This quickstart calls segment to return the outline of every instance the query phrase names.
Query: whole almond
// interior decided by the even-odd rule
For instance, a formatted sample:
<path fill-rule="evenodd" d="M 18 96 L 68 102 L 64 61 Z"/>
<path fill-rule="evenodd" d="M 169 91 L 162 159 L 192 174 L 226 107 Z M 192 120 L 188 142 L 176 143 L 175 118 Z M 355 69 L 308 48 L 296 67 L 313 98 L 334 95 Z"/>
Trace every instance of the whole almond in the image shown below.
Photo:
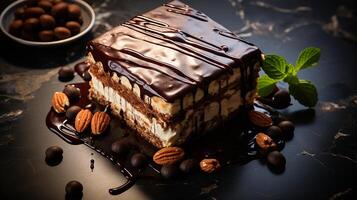
<path fill-rule="evenodd" d="M 93 116 L 91 122 L 91 129 L 93 134 L 98 135 L 104 132 L 107 128 L 110 122 L 110 117 L 107 113 L 103 112 L 96 112 Z"/>
<path fill-rule="evenodd" d="M 183 149 L 178 147 L 165 147 L 156 152 L 153 157 L 153 161 L 158 164 L 161 165 L 168 165 L 173 164 L 179 161 L 184 157 L 185 153 Z"/>
<path fill-rule="evenodd" d="M 220 169 L 221 166 L 218 160 L 216 159 L 204 159 L 200 162 L 200 166 L 201 170 L 207 173 L 211 173 L 219 169 Z"/>
<path fill-rule="evenodd" d="M 65 112 L 65 108 L 69 106 L 69 100 L 67 96 L 64 93 L 60 92 L 55 92 L 53 96 L 51 101 L 53 109 L 58 113 L 63 113 Z"/>
<path fill-rule="evenodd" d="M 75 122 L 75 128 L 77 132 L 81 133 L 85 131 L 89 126 L 91 122 L 93 116 L 90 110 L 88 109 L 83 109 L 76 115 Z"/>
<path fill-rule="evenodd" d="M 259 127 L 266 128 L 272 125 L 273 123 L 271 118 L 267 115 L 263 113 L 257 111 L 251 110 L 248 114 L 250 122 L 255 125 Z"/>
<path fill-rule="evenodd" d="M 267 135 L 263 133 L 258 133 L 256 136 L 256 142 L 261 149 L 264 150 L 273 150 L 277 148 L 275 147 L 277 147 L 275 142 Z"/>

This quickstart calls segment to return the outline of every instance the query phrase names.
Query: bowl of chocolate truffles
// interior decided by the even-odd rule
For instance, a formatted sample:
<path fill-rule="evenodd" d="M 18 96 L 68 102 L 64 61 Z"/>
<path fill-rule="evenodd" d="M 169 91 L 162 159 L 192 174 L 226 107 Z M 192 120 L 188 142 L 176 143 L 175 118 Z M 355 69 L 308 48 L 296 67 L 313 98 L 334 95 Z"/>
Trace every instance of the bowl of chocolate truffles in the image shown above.
<path fill-rule="evenodd" d="M 19 0 L 14 2 L 4 9 L 0 16 L 0 27 L 2 32 L 10 38 L 17 42 L 27 45 L 34 46 L 55 46 L 71 42 L 83 36 L 90 31 L 94 24 L 95 18 L 95 14 L 92 8 L 85 2 L 81 0 Z"/>

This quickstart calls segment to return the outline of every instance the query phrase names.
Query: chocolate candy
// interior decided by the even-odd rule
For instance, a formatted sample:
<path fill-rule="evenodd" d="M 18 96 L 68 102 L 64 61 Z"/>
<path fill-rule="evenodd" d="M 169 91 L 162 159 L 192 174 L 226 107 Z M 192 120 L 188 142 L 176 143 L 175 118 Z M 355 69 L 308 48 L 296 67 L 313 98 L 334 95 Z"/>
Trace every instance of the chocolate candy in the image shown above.
<path fill-rule="evenodd" d="M 54 30 L 54 31 L 56 38 L 61 40 L 64 39 L 69 38 L 71 35 L 71 33 L 69 29 L 65 27 L 56 27 Z"/>
<path fill-rule="evenodd" d="M 278 151 L 273 151 L 269 153 L 267 157 L 267 164 L 272 168 L 278 170 L 285 168 L 286 160 L 284 156 Z"/>
<path fill-rule="evenodd" d="M 61 67 L 59 71 L 58 70 L 59 79 L 62 81 L 68 81 L 73 79 L 74 77 L 74 71 L 71 67 L 65 66 L 66 67 Z"/>
<path fill-rule="evenodd" d="M 199 168 L 199 164 L 197 160 L 195 159 L 187 159 L 183 161 L 182 161 L 179 167 L 182 172 L 187 173 L 191 173 L 195 171 Z"/>
<path fill-rule="evenodd" d="M 24 19 L 25 18 L 24 13 L 25 13 L 25 9 L 23 8 L 18 8 L 17 10 L 16 8 L 15 15 L 15 19 Z"/>
<path fill-rule="evenodd" d="M 51 146 L 46 149 L 45 156 L 45 160 L 48 165 L 53 166 L 57 165 L 62 161 L 63 157 L 63 149 L 61 147 L 57 146 Z"/>
<path fill-rule="evenodd" d="M 81 94 L 80 89 L 76 87 L 73 85 L 69 85 L 65 86 L 65 87 L 63 91 L 67 96 L 69 98 L 70 102 L 75 102 L 79 100 L 81 96 Z"/>
<path fill-rule="evenodd" d="M 42 0 L 38 2 L 38 6 L 45 10 L 47 12 L 48 12 L 52 9 L 52 5 L 51 1 L 47 0 Z"/>
<path fill-rule="evenodd" d="M 178 167 L 175 165 L 166 165 L 162 166 L 160 171 L 162 176 L 165 178 L 174 178 L 178 176 L 179 172 Z"/>
<path fill-rule="evenodd" d="M 78 22 L 74 21 L 70 21 L 65 24 L 66 28 L 68 28 L 70 31 L 72 35 L 78 34 L 80 32 L 80 28 L 81 26 Z"/>
<path fill-rule="evenodd" d="M 54 32 L 51 30 L 44 30 L 38 33 L 40 34 L 38 36 L 41 41 L 46 42 L 52 41 L 54 38 Z"/>
<path fill-rule="evenodd" d="M 14 35 L 18 36 L 22 33 L 21 32 L 23 25 L 23 21 L 20 19 L 16 20 L 14 20 L 10 25 L 9 32 Z"/>
<path fill-rule="evenodd" d="M 277 109 L 282 109 L 286 108 L 291 105 L 291 99 L 290 95 L 288 91 L 284 89 L 281 89 L 275 93 L 272 99 L 272 107 L 276 108 Z"/>
<path fill-rule="evenodd" d="M 86 81 L 90 81 L 92 78 L 89 72 L 87 71 L 83 73 L 83 79 Z"/>
<path fill-rule="evenodd" d="M 29 18 L 25 20 L 23 26 L 24 30 L 27 31 L 32 32 L 39 28 L 40 24 L 40 23 L 39 19 L 35 18 Z"/>
<path fill-rule="evenodd" d="M 116 155 L 123 156 L 127 154 L 129 150 L 129 144 L 120 140 L 118 141 L 117 141 L 113 143 L 112 143 L 111 147 L 112 153 L 113 151 Z"/>
<path fill-rule="evenodd" d="M 295 125 L 290 121 L 286 121 L 288 120 L 284 121 L 281 121 L 278 125 L 286 136 L 292 135 L 295 129 Z"/>
<path fill-rule="evenodd" d="M 283 132 L 281 128 L 278 126 L 272 126 L 268 128 L 266 132 L 266 136 L 267 135 L 273 139 L 281 138 L 283 136 Z"/>
<path fill-rule="evenodd" d="M 131 160 L 131 164 L 133 167 L 140 168 L 144 167 L 147 163 L 147 159 L 145 155 L 141 153 L 136 153 L 132 156 Z"/>
<path fill-rule="evenodd" d="M 73 121 L 75 118 L 77 114 L 81 109 L 81 107 L 77 106 L 72 106 L 68 108 L 65 115 L 66 115 L 66 118 L 71 121 Z"/>
<path fill-rule="evenodd" d="M 39 19 L 40 21 L 41 27 L 45 29 L 53 29 L 55 27 L 56 23 L 54 17 L 50 16 L 52 15 L 45 14 L 43 15 L 41 15 Z"/>
<path fill-rule="evenodd" d="M 78 19 L 80 17 L 81 13 L 81 11 L 80 7 L 75 4 L 69 4 L 68 7 L 68 17 L 71 19 Z"/>
<path fill-rule="evenodd" d="M 73 180 L 69 182 L 68 182 L 65 187 L 66 195 L 67 197 L 67 195 L 73 197 L 77 197 L 82 195 L 83 187 L 83 186 L 80 182 Z"/>
<path fill-rule="evenodd" d="M 43 8 L 39 7 L 29 7 L 24 10 L 24 14 L 25 18 L 36 18 L 42 15 L 43 14 L 45 14 L 45 12 Z"/>
<path fill-rule="evenodd" d="M 68 4 L 64 2 L 61 2 L 56 4 L 52 7 L 51 12 L 52 16 L 54 16 L 56 18 L 62 18 L 66 17 L 66 16 L 68 12 Z"/>

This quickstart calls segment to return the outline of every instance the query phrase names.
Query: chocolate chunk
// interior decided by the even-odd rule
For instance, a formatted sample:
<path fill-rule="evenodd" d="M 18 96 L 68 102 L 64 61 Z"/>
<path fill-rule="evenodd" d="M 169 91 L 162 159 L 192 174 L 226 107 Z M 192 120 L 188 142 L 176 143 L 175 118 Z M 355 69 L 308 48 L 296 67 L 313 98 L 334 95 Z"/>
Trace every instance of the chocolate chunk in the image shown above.
<path fill-rule="evenodd" d="M 77 101 L 81 98 L 81 94 L 80 89 L 76 87 L 73 85 L 68 85 L 64 88 L 63 93 L 65 93 L 69 99 L 72 103 Z"/>
<path fill-rule="evenodd" d="M 51 146 L 46 149 L 45 156 L 45 160 L 48 165 L 53 166 L 57 165 L 62 161 L 63 157 L 63 149 L 61 147 L 57 146 Z"/>
<path fill-rule="evenodd" d="M 174 178 L 178 176 L 179 172 L 178 167 L 175 165 L 166 165 L 162 166 L 160 171 L 162 176 L 165 178 Z"/>
<path fill-rule="evenodd" d="M 116 155 L 123 156 L 127 154 L 129 150 L 129 146 L 131 146 L 126 142 L 124 142 L 120 140 L 117 141 L 113 143 L 112 143 L 111 147 L 112 153 L 113 151 Z"/>
<path fill-rule="evenodd" d="M 71 106 L 71 107 L 67 109 L 66 114 L 65 114 L 67 119 L 71 121 L 73 121 L 75 118 L 77 114 L 81 109 L 81 107 L 77 106 Z"/>
<path fill-rule="evenodd" d="M 59 71 L 58 70 L 59 80 L 62 81 L 66 82 L 72 80 L 74 77 L 74 71 L 71 67 L 65 66 L 66 67 L 61 67 Z"/>
<path fill-rule="evenodd" d="M 87 71 L 83 73 L 83 79 L 86 81 L 90 81 L 92 78 L 89 72 Z"/>
<path fill-rule="evenodd" d="M 286 108 L 291 105 L 291 99 L 290 95 L 288 91 L 284 89 L 281 89 L 275 93 L 272 99 L 272 107 L 276 108 L 277 109 L 282 109 Z"/>
<path fill-rule="evenodd" d="M 273 139 L 281 138 L 283 136 L 283 132 L 281 128 L 278 126 L 272 126 L 268 128 L 266 132 L 267 135 Z"/>
<path fill-rule="evenodd" d="M 283 131 L 284 135 L 288 137 L 292 135 L 295 129 L 295 128 L 294 124 L 290 121 L 286 121 L 288 120 L 284 121 L 281 121 L 278 125 L 281 129 Z"/>
<path fill-rule="evenodd" d="M 73 180 L 69 182 L 68 182 L 65 187 L 66 194 L 66 198 L 68 194 L 69 197 L 75 198 L 81 196 L 82 196 L 83 186 L 80 182 Z"/>
<path fill-rule="evenodd" d="M 271 168 L 276 170 L 280 170 L 284 168 L 285 168 L 286 160 L 284 156 L 278 151 L 273 151 L 269 153 L 267 157 L 267 163 Z"/>
<path fill-rule="evenodd" d="M 147 163 L 147 159 L 145 155 L 141 153 L 137 153 L 133 155 L 131 159 L 131 165 L 137 168 L 141 168 L 145 166 Z"/>
<path fill-rule="evenodd" d="M 191 173 L 195 171 L 199 168 L 199 164 L 197 160 L 195 159 L 187 159 L 183 161 L 182 161 L 179 167 L 182 172 L 187 173 Z"/>
<path fill-rule="evenodd" d="M 80 75 L 84 75 L 82 74 L 87 71 L 89 69 L 90 65 L 90 63 L 86 62 L 79 62 L 81 63 L 77 63 L 75 66 L 75 68 L 76 72 Z"/>

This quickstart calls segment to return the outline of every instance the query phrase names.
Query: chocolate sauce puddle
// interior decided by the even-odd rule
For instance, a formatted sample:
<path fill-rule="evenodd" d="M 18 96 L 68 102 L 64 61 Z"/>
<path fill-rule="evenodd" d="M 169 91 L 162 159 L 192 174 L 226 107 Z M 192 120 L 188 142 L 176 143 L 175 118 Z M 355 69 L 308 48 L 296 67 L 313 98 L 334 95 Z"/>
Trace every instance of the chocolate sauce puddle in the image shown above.
<path fill-rule="evenodd" d="M 113 117 L 109 130 L 99 136 L 92 137 L 88 131 L 79 135 L 75 130 L 73 126 L 73 122 L 67 121 L 65 115 L 56 113 L 52 108 L 48 114 L 46 120 L 46 124 L 49 129 L 61 138 L 67 142 L 74 145 L 83 144 L 87 146 L 105 157 L 118 167 L 120 171 L 127 180 L 123 185 L 109 189 L 109 193 L 113 195 L 121 194 L 133 186 L 137 180 L 144 177 L 161 178 L 160 171 L 160 167 L 154 163 L 150 159 L 157 149 L 138 136 L 119 119 Z M 199 139 L 193 138 L 186 144 L 183 147 L 188 158 L 193 158 L 200 160 L 204 158 L 213 157 L 218 159 L 223 167 L 233 164 L 242 165 L 260 157 L 259 150 L 255 142 L 255 135 L 262 130 L 250 125 L 246 114 L 246 110 L 254 109 L 251 107 L 241 109 L 244 110 L 236 115 L 238 115 L 220 127 L 211 131 L 203 137 L 200 136 Z M 105 107 L 98 105 L 93 107 L 93 103 L 88 98 L 88 94 L 89 86 L 88 82 L 72 84 L 76 87 L 80 89 L 82 98 L 74 104 L 83 108 L 89 105 L 98 110 L 104 111 Z M 121 158 L 112 153 L 110 148 L 112 143 L 118 140 L 126 140 L 134 146 L 126 157 Z M 138 169 L 131 166 L 130 161 L 130 155 L 137 152 L 145 153 L 151 161 L 145 169 Z M 255 103 L 254 110 L 265 113 L 275 119 L 279 118 L 279 113 L 259 103 Z M 284 142 L 282 140 L 276 142 L 280 149 L 284 147 Z"/>

